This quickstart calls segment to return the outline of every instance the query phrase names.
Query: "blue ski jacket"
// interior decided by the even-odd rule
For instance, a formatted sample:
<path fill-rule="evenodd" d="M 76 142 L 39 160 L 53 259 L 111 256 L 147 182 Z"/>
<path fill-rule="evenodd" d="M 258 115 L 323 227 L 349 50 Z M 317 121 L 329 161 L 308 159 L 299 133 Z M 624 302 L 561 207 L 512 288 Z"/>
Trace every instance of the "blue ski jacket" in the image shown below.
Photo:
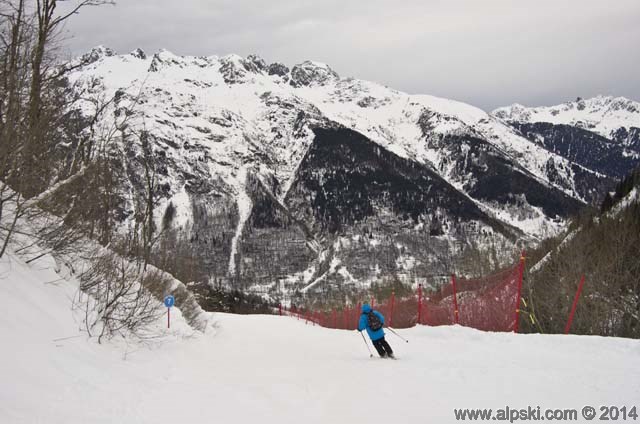
<path fill-rule="evenodd" d="M 358 331 L 362 331 L 366 329 L 369 336 L 372 341 L 378 340 L 384 337 L 385 334 L 382 327 L 376 331 L 372 330 L 368 325 L 368 313 L 372 311 L 371 305 L 365 304 L 362 307 L 362 313 L 360 317 L 358 327 Z M 384 316 L 379 312 L 374 310 L 373 312 L 381 321 L 384 326 Z"/>

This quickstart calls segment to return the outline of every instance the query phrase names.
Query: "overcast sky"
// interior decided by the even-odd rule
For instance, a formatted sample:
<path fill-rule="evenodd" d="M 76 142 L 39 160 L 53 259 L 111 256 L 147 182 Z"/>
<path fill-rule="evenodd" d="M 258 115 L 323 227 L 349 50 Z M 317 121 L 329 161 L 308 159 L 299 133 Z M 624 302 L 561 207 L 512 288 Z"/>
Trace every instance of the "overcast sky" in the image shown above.
<path fill-rule="evenodd" d="M 101 43 L 123 54 L 139 47 L 151 54 L 163 47 L 179 55 L 257 54 L 269 62 L 280 61 L 289 66 L 310 59 L 327 63 L 341 75 L 370 80 L 410 93 L 430 94 L 464 101 L 487 110 L 516 102 L 531 106 L 557 104 L 579 96 L 590 97 L 599 94 L 623 96 L 640 101 L 640 0 L 252 0 L 117 0 L 117 5 L 85 9 L 66 26 L 68 50 L 73 54 L 80 54 Z"/>

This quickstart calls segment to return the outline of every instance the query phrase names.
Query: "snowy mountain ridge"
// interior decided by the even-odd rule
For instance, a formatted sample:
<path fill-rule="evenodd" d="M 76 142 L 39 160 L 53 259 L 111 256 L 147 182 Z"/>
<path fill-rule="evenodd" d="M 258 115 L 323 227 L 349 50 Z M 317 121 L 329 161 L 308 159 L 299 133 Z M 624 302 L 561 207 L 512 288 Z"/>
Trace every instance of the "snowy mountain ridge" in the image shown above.
<path fill-rule="evenodd" d="M 253 132 L 275 131 L 259 121 L 266 118 L 272 121 L 274 108 L 308 108 L 320 118 L 329 119 L 363 133 L 382 146 L 403 157 L 429 164 L 445 174 L 449 173 L 438 156 L 439 150 L 423 143 L 423 136 L 473 133 L 497 140 L 496 145 L 517 159 L 523 159 L 521 165 L 534 174 L 544 179 L 545 164 L 550 158 L 565 166 L 568 161 L 532 145 L 500 124 L 481 109 L 459 102 L 426 95 L 408 95 L 371 82 L 349 78 L 341 79 L 328 65 L 308 60 L 290 69 L 277 63 L 269 65 L 255 55 L 245 59 L 237 55 L 198 57 L 177 56 L 166 50 L 161 50 L 150 58 L 138 48 L 129 55 L 116 56 L 110 48 L 98 47 L 88 54 L 93 62 L 74 77 L 97 76 L 103 83 L 107 96 L 123 88 L 157 84 L 176 92 L 182 99 L 171 98 L 174 108 L 181 106 L 190 108 L 190 115 L 197 117 L 199 109 L 219 109 L 223 118 L 243 118 Z M 262 140 L 271 142 L 274 148 L 280 151 L 277 157 L 285 165 L 280 180 L 288 181 L 303 151 L 295 151 L 297 146 L 278 145 L 277 140 Z M 206 132 L 211 124 L 226 127 L 238 125 L 226 125 L 212 117 L 209 122 L 201 122 L 202 126 L 186 124 L 189 128 Z M 165 115 L 185 122 L 188 116 L 165 109 Z M 574 190 L 570 181 L 564 181 L 562 189 L 580 197 Z M 219 140 L 213 131 L 206 137 L 214 142 Z M 157 98 L 169 94 L 155 89 Z M 220 136 L 229 136 L 223 131 L 218 131 Z M 241 148 L 236 146 L 235 154 L 239 154 Z M 291 146 L 294 154 L 288 158 Z M 276 134 L 275 138 L 280 139 L 283 134 Z M 143 109 L 154 109 L 155 104 Z M 147 118 L 154 117 L 145 111 Z"/>
<path fill-rule="evenodd" d="M 328 273 L 343 281 L 372 281 L 388 273 L 415 276 L 433 274 L 440 252 L 462 252 L 452 247 L 457 244 L 485 246 L 537 239 L 561 230 L 567 218 L 584 204 L 602 196 L 619 170 L 599 167 L 531 137 L 499 115 L 494 116 L 467 104 L 426 95 L 409 95 L 369 81 L 341 77 L 327 65 L 309 60 L 290 68 L 280 63 L 269 64 L 254 54 L 244 58 L 237 55 L 200 57 L 178 56 L 164 49 L 150 56 L 139 49 L 121 56 L 101 46 L 82 57 L 86 63 L 68 77 L 83 98 L 100 98 L 107 104 L 100 124 L 127 123 L 113 147 L 123 162 L 122 168 L 135 190 L 140 151 L 133 128 L 143 128 L 152 136 L 162 190 L 157 221 L 170 203 L 176 207 L 175 225 L 200 235 L 209 248 L 202 247 L 212 274 L 226 278 L 275 281 L 264 273 L 264 253 L 282 249 L 282 253 L 270 253 L 268 261 L 289 264 L 268 274 L 290 282 L 301 281 L 306 287 Z M 366 249 L 380 249 L 381 239 L 387 264 L 373 263 L 364 266 Z M 432 251 L 419 258 L 414 250 L 426 232 Z M 81 103 L 85 114 L 90 115 L 97 109 L 95 100 Z M 279 246 L 273 238 L 287 240 L 286 247 Z M 131 215 L 125 202 L 122 215 Z"/>
<path fill-rule="evenodd" d="M 570 101 L 556 106 L 528 107 L 518 104 L 499 108 L 493 111 L 492 115 L 500 119 L 511 122 L 546 122 L 554 124 L 562 124 L 575 126 L 593 131 L 605 137 L 613 137 L 616 131 L 623 127 L 627 129 L 640 126 L 640 103 L 623 97 L 617 97 L 600 95 L 589 99 L 578 98 L 574 101 Z"/>

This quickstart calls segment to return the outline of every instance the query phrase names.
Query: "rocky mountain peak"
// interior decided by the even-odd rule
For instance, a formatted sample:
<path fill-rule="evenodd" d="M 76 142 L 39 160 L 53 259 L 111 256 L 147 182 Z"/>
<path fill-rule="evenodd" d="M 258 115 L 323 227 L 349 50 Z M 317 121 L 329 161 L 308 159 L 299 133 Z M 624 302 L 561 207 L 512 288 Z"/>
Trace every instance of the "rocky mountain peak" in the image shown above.
<path fill-rule="evenodd" d="M 254 54 L 252 54 L 242 61 L 243 65 L 247 71 L 256 73 L 260 73 L 264 72 L 267 68 L 266 62 L 260 57 Z"/>
<path fill-rule="evenodd" d="M 269 75 L 274 75 L 279 76 L 283 78 L 288 79 L 288 75 L 290 71 L 288 67 L 282 63 L 276 62 L 269 65 L 267 71 Z"/>
<path fill-rule="evenodd" d="M 137 48 L 131 52 L 130 51 L 130 55 L 136 58 L 144 60 L 147 59 L 147 55 L 146 55 L 145 51 L 140 48 Z"/>
<path fill-rule="evenodd" d="M 264 59 L 254 54 L 249 55 L 245 58 L 235 54 L 231 54 L 221 58 L 219 71 L 227 84 L 236 84 L 250 82 L 251 80 L 250 76 L 268 73 L 271 75 L 270 68 L 271 65 L 267 65 Z"/>
<path fill-rule="evenodd" d="M 176 55 L 169 51 L 165 49 L 161 49 L 156 53 L 154 55 L 151 64 L 149 68 L 149 72 L 156 72 L 165 67 L 174 66 L 183 66 L 185 63 L 185 58 Z"/>
<path fill-rule="evenodd" d="M 108 57 L 116 55 L 115 51 L 110 48 L 101 45 L 93 48 L 82 56 L 81 59 L 82 62 L 87 64 L 94 63 L 104 57 Z"/>
<path fill-rule="evenodd" d="M 493 116 L 504 121 L 508 121 L 527 122 L 531 119 L 531 113 L 528 107 L 517 103 L 515 103 L 509 106 L 503 107 L 497 109 L 492 112 Z"/>
<path fill-rule="evenodd" d="M 323 86 L 332 81 L 337 80 L 340 78 L 338 74 L 326 64 L 308 60 L 294 66 L 291 71 L 291 79 L 290 84 L 294 87 L 299 87 L 317 85 Z"/>

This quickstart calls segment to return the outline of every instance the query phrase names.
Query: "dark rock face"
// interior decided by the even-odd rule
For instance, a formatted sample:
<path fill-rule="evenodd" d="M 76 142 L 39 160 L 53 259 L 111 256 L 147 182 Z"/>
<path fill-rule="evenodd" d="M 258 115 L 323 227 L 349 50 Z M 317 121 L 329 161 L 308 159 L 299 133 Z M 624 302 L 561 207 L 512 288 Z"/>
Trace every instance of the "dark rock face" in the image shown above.
<path fill-rule="evenodd" d="M 268 71 L 268 67 L 265 61 L 257 55 L 250 55 L 246 58 L 242 58 L 230 56 L 221 59 L 221 65 L 218 71 L 222 74 L 224 81 L 228 84 L 239 84 L 244 83 L 251 74 L 260 74 Z"/>
<path fill-rule="evenodd" d="M 439 147 L 447 151 L 449 160 L 444 166 L 453 166 L 455 174 L 465 178 L 464 189 L 469 195 L 478 200 L 503 204 L 518 205 L 520 199 L 524 199 L 532 206 L 541 208 L 546 216 L 566 218 L 577 212 L 584 205 L 560 191 L 541 182 L 507 158 L 491 144 L 481 138 L 465 135 L 450 135 L 444 137 L 436 142 Z"/>
<path fill-rule="evenodd" d="M 433 125 L 431 122 L 432 118 L 437 114 L 435 112 L 425 109 L 424 109 L 420 115 L 418 119 L 417 124 L 421 131 L 423 137 L 429 137 L 433 129 Z"/>
<path fill-rule="evenodd" d="M 631 127 L 628 129 L 624 127 L 620 128 L 612 134 L 612 140 L 640 154 L 640 128 L 636 127 Z"/>
<path fill-rule="evenodd" d="M 256 55 L 253 54 L 248 56 L 243 62 L 245 69 L 250 72 L 259 73 L 264 72 L 267 68 L 267 64 L 263 59 Z"/>
<path fill-rule="evenodd" d="M 269 65 L 267 71 L 269 75 L 277 75 L 283 77 L 288 77 L 289 72 L 289 68 L 283 64 L 281 63 L 274 63 Z"/>
<path fill-rule="evenodd" d="M 131 55 L 136 58 L 144 60 L 147 59 L 147 55 L 146 54 L 141 48 L 138 48 L 131 52 Z"/>
<path fill-rule="evenodd" d="M 157 72 L 164 66 L 168 64 L 162 59 L 160 54 L 156 53 L 153 57 L 148 71 L 151 72 Z"/>
<path fill-rule="evenodd" d="M 505 228 L 482 212 L 476 205 L 428 168 L 415 162 L 403 159 L 377 145 L 359 133 L 344 128 L 328 129 L 314 129 L 316 138 L 298 170 L 295 181 L 285 199 L 287 205 L 299 219 L 314 223 L 314 227 L 319 231 L 339 232 L 350 226 L 386 211 L 397 216 L 399 220 L 416 224 L 421 221 L 430 221 L 439 215 L 446 215 L 457 221 L 482 221 L 498 230 L 507 232 Z"/>
<path fill-rule="evenodd" d="M 376 99 L 374 97 L 370 96 L 366 96 L 358 101 L 357 105 L 363 108 L 373 107 L 376 103 Z"/>
<path fill-rule="evenodd" d="M 541 123 L 512 123 L 514 127 L 520 131 L 523 136 L 546 149 L 570 160 L 575 164 L 603 175 L 605 178 L 597 178 L 576 167 L 573 168 L 579 175 L 575 180 L 582 196 L 590 202 L 599 202 L 615 180 L 629 173 L 639 162 L 639 158 L 629 154 L 627 147 L 633 146 L 639 133 L 633 130 L 629 131 L 622 129 L 617 132 L 617 139 L 613 141 L 587 130 L 567 125 L 559 125 L 539 122 Z"/>
<path fill-rule="evenodd" d="M 325 65 L 321 66 L 310 61 L 306 61 L 301 64 L 295 65 L 291 71 L 291 79 L 290 84 L 294 87 L 310 86 L 315 84 L 320 85 L 324 85 L 330 80 L 339 78 L 338 74 L 329 67 Z"/>
<path fill-rule="evenodd" d="M 85 54 L 81 57 L 81 61 L 86 64 L 94 63 L 103 57 L 107 57 L 114 56 L 115 52 L 111 49 L 103 46 L 94 48 L 89 52 Z"/>
<path fill-rule="evenodd" d="M 296 225 L 295 220 L 290 215 L 288 210 L 279 203 L 272 193 L 278 192 L 278 187 L 265 187 L 261 180 L 253 175 L 248 175 L 247 187 L 252 199 L 253 204 L 249 221 L 249 227 L 255 229 L 282 228 L 288 227 Z"/>
<path fill-rule="evenodd" d="M 225 83 L 230 84 L 236 84 L 243 83 L 245 76 L 247 72 L 244 68 L 239 68 L 233 61 L 229 60 L 223 60 L 221 65 L 219 71 L 222 75 Z"/>

